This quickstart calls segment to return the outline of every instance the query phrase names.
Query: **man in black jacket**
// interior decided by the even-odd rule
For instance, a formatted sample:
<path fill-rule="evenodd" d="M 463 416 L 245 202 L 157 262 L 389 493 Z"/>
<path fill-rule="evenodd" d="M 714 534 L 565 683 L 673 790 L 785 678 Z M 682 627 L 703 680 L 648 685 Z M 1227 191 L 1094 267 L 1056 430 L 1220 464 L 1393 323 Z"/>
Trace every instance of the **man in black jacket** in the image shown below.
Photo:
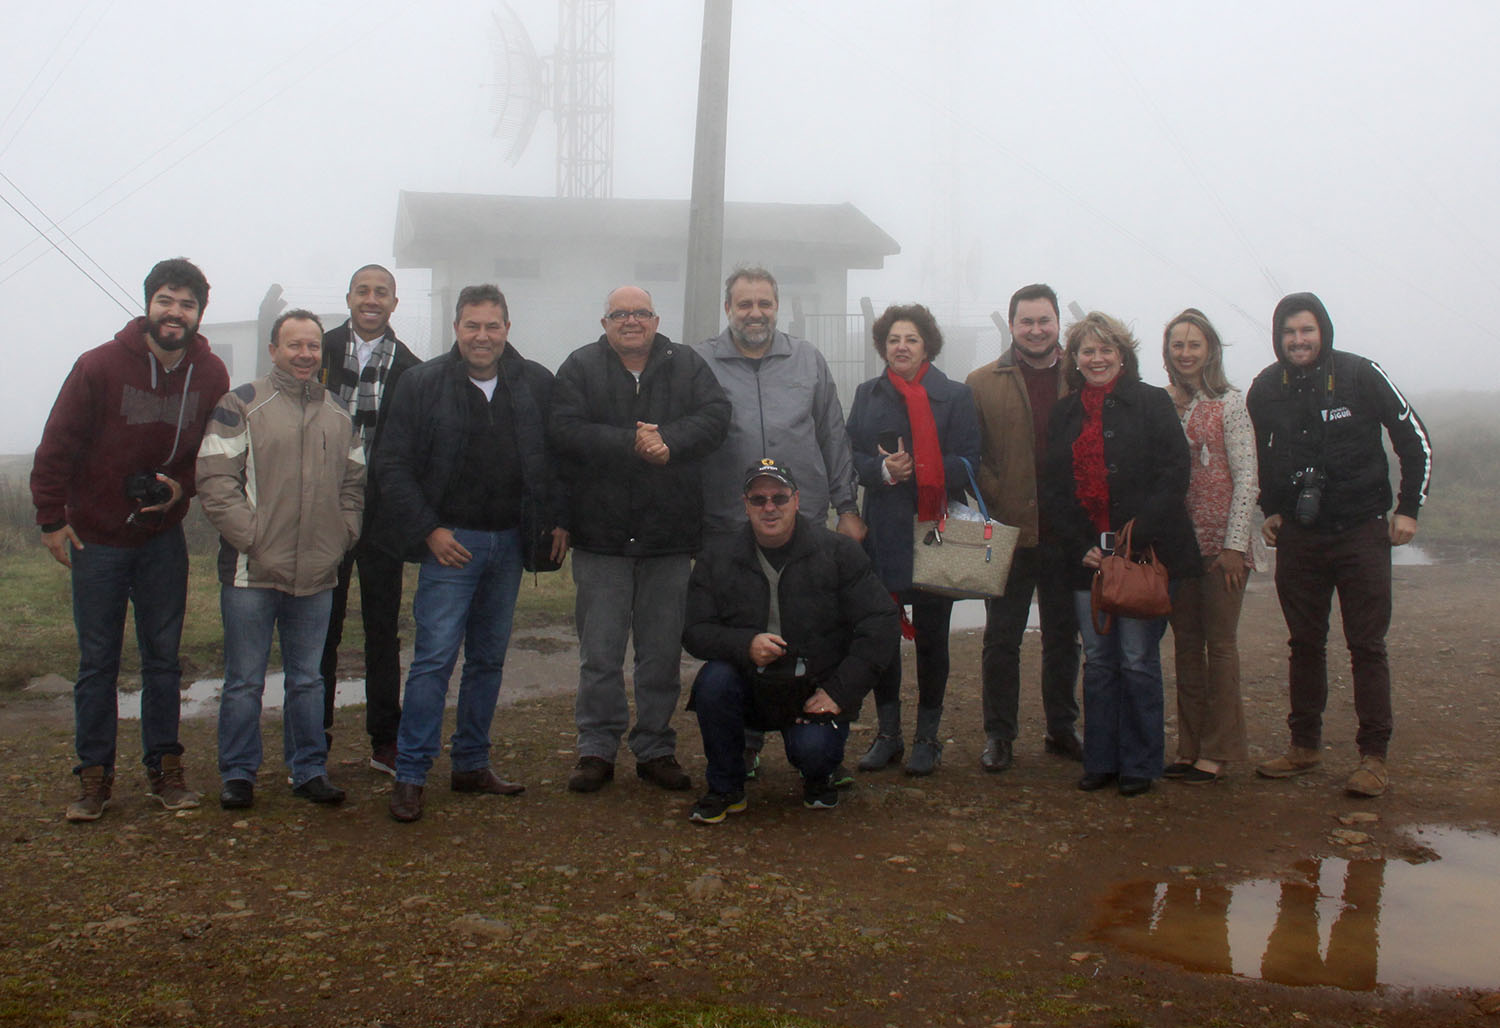
<path fill-rule="evenodd" d="M 707 661 L 695 681 L 689 707 L 697 714 L 707 762 L 708 791 L 689 813 L 695 823 L 717 823 L 746 808 L 744 742 L 745 728 L 781 731 L 789 762 L 803 774 L 803 805 L 813 810 L 837 806 L 838 795 L 830 776 L 842 760 L 850 725 L 881 672 L 899 657 L 900 622 L 896 607 L 858 542 L 798 516 L 798 490 L 790 470 L 767 457 L 746 471 L 743 500 L 749 523 L 736 536 L 713 543 L 699 558 L 691 576 L 683 643 L 691 655 Z"/>
<path fill-rule="evenodd" d="M 692 783 L 675 758 L 675 732 L 669 724 L 681 691 L 680 666 L 683 606 L 692 554 L 699 548 L 703 515 L 701 462 L 723 443 L 731 408 L 708 365 L 696 352 L 661 335 L 649 292 L 627 285 L 611 292 L 606 301 L 602 337 L 572 353 L 558 371 L 550 429 L 571 491 L 577 628 L 580 646 L 580 676 L 575 708 L 579 760 L 567 786 L 575 792 L 596 792 L 613 778 L 615 757 L 630 720 L 623 669 L 627 641 L 634 639 L 636 723 L 628 735 L 639 777 L 667 790 L 686 790 Z"/>
<path fill-rule="evenodd" d="M 1361 765 L 1346 781 L 1346 792 L 1361 797 L 1381 796 L 1389 783 L 1385 760 L 1392 727 L 1389 669 L 1385 641 L 1392 611 L 1390 549 L 1413 539 L 1430 480 L 1431 446 L 1422 422 L 1379 365 L 1360 356 L 1333 349 L 1333 327 L 1323 303 L 1311 292 L 1284 296 L 1274 312 L 1272 343 L 1278 360 L 1257 376 L 1246 397 L 1256 433 L 1265 542 L 1277 548 L 1275 583 L 1289 632 L 1290 746 L 1286 754 L 1256 768 L 1263 777 L 1285 778 L 1312 770 L 1320 763 L 1322 717 L 1327 697 L 1326 642 L 1333 591 L 1338 590 L 1345 636 L 1351 659 Z M 1402 470 L 1394 515 L 1386 521 L 1393 500 L 1381 431 L 1388 433 Z"/>
<path fill-rule="evenodd" d="M 399 730 L 396 779 L 389 810 L 398 822 L 421 818 L 426 777 L 440 748 L 446 692 L 461 644 L 465 651 L 450 758 L 453 792 L 514 795 L 524 787 L 501 779 L 489 767 L 489 739 L 524 561 L 547 556 L 560 561 L 569 543 L 562 490 L 554 475 L 544 432 L 554 379 L 544 367 L 521 357 L 507 341 L 510 325 L 505 298 L 494 285 L 465 286 L 456 301 L 455 349 L 408 372 L 396 394 L 373 469 L 381 496 L 381 508 L 368 540 L 394 557 L 422 562 L 413 608 L 417 632 Z"/>
<path fill-rule="evenodd" d="M 361 540 L 340 565 L 321 665 L 324 693 L 324 728 L 327 733 L 333 724 L 338 658 L 351 581 L 357 565 L 364 643 L 366 722 L 371 741 L 370 767 L 390 775 L 395 775 L 396 741 L 400 717 L 400 641 L 397 628 L 402 594 L 402 561 Z M 397 337 L 389 321 L 398 304 L 394 275 L 381 265 L 365 265 L 352 274 L 346 299 L 350 317 L 341 325 L 324 334 L 320 381 L 348 410 L 363 441 L 367 466 L 372 462 L 400 376 L 421 361 Z M 377 513 L 378 493 L 373 475 L 366 478 L 364 524 L 371 525 Z"/>

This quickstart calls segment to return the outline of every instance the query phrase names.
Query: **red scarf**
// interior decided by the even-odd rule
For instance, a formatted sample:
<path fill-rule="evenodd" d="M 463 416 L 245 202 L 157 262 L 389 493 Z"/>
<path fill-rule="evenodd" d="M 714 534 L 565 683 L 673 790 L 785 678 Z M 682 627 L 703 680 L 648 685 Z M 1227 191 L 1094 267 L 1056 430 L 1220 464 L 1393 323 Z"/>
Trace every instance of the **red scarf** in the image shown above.
<path fill-rule="evenodd" d="M 920 383 L 931 366 L 929 361 L 924 361 L 911 383 L 888 367 L 886 376 L 904 400 L 912 433 L 910 452 L 914 461 L 914 475 L 917 493 L 917 517 L 923 521 L 936 521 L 945 516 L 947 504 L 943 459 L 934 418 L 926 390 Z"/>
<path fill-rule="evenodd" d="M 1109 488 L 1107 467 L 1105 462 L 1102 411 L 1105 400 L 1119 380 L 1119 375 L 1104 386 L 1084 385 L 1080 395 L 1084 415 L 1081 429 L 1072 447 L 1075 490 L 1078 501 L 1088 515 L 1096 530 L 1102 532 L 1109 530 Z"/>

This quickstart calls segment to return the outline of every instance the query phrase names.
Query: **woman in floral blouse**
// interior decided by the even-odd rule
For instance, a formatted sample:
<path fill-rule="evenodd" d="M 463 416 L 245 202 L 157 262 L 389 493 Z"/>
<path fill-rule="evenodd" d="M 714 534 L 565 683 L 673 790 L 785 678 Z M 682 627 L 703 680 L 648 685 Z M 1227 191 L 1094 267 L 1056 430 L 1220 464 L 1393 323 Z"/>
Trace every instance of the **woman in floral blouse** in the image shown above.
<path fill-rule="evenodd" d="M 1247 760 L 1246 732 L 1241 699 L 1237 629 L 1248 574 L 1253 568 L 1250 547 L 1251 520 L 1258 490 L 1254 436 L 1242 393 L 1227 382 L 1222 365 L 1222 346 L 1218 334 L 1203 313 L 1190 307 L 1168 323 L 1164 331 L 1163 358 L 1170 381 L 1168 390 L 1175 403 L 1191 452 L 1191 478 L 1186 500 L 1204 562 L 1205 576 L 1184 581 L 1174 597 L 1171 617 L 1176 653 L 1178 744 L 1176 761 L 1165 770 L 1165 777 L 1189 784 L 1210 784 L 1218 780 L 1227 762 Z"/>

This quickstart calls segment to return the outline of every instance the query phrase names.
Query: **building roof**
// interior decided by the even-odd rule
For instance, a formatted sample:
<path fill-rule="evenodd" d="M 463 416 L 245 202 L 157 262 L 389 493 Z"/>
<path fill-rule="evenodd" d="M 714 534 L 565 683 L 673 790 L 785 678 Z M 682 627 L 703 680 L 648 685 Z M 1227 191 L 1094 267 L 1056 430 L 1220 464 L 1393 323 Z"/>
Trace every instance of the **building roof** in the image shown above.
<path fill-rule="evenodd" d="M 394 254 L 399 267 L 427 267 L 452 255 L 455 245 L 492 245 L 497 238 L 509 241 L 512 251 L 516 240 L 543 239 L 551 250 L 571 240 L 597 240 L 601 237 L 676 243 L 687 238 L 689 207 L 687 200 L 598 198 L 571 198 L 413 192 L 404 190 L 399 193 Z M 881 268 L 885 257 L 901 252 L 898 243 L 852 204 L 808 204 L 725 202 L 725 251 L 752 249 L 768 243 L 838 255 L 847 268 Z"/>

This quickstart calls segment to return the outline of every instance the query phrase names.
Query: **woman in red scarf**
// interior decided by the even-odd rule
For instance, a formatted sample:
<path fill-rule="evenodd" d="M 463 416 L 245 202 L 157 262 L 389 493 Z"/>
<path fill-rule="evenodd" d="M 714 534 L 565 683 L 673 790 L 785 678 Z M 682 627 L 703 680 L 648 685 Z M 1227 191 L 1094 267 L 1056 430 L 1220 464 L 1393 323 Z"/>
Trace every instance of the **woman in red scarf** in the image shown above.
<path fill-rule="evenodd" d="M 1188 447 L 1167 391 L 1140 382 L 1135 340 L 1119 320 L 1094 311 L 1068 329 L 1067 342 L 1075 391 L 1058 402 L 1050 419 L 1041 493 L 1043 516 L 1053 527 L 1070 565 L 1084 653 L 1084 773 L 1078 787 L 1088 792 L 1116 783 L 1122 796 L 1144 794 L 1163 772 L 1164 704 L 1159 645 L 1168 620 L 1114 617 L 1111 633 L 1101 635 L 1093 626 L 1089 588 L 1103 555 L 1104 533 L 1115 533 L 1134 518 L 1133 548 L 1152 546 L 1173 580 L 1202 575 L 1202 562 L 1185 502 L 1189 480 Z"/>
<path fill-rule="evenodd" d="M 949 625 L 953 600 L 912 588 L 913 519 L 935 520 L 945 512 L 949 499 L 963 500 L 968 481 L 963 459 L 978 467 L 981 444 L 977 416 L 968 387 L 947 377 L 930 363 L 942 349 L 942 336 L 932 315 L 923 305 L 889 306 L 873 326 L 874 345 L 888 367 L 883 375 L 858 386 L 847 424 L 857 473 L 864 490 L 864 515 L 868 530 L 864 544 L 878 574 L 900 603 L 911 607 L 910 621 L 903 629 L 915 641 L 918 703 L 914 741 L 906 773 L 927 776 L 937 767 L 942 749 L 939 732 L 949 666 Z M 880 732 L 858 767 L 870 772 L 894 764 L 905 751 L 901 725 L 901 666 L 898 660 L 874 687 Z"/>

